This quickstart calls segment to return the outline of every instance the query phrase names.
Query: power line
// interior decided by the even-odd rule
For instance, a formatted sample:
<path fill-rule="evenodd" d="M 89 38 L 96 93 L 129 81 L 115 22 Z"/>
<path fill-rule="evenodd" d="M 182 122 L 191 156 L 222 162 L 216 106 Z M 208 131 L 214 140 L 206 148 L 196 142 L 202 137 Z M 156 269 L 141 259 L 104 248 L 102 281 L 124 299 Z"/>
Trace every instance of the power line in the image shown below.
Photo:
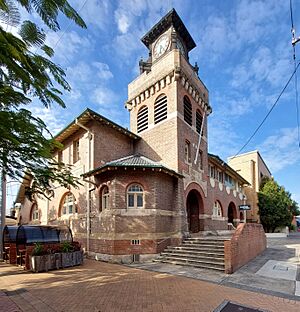
<path fill-rule="evenodd" d="M 286 84 L 282 90 L 274 103 L 268 112 L 259 125 L 254 132 L 242 147 L 235 155 L 233 158 L 240 154 L 240 153 L 249 143 L 259 130 L 262 126 L 275 107 L 277 104 L 282 95 L 285 91 L 291 81 L 297 70 L 300 64 L 300 61 L 297 66 L 295 68 L 292 74 L 288 80 Z"/>

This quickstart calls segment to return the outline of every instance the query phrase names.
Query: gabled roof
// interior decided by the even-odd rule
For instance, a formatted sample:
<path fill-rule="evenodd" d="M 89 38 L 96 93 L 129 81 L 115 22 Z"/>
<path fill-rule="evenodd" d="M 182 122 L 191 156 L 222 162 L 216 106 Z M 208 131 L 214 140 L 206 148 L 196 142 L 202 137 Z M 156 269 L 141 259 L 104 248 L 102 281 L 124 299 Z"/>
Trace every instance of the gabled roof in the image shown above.
<path fill-rule="evenodd" d="M 245 185 L 250 185 L 250 183 L 246 180 L 231 167 L 224 161 L 218 156 L 213 154 L 208 153 L 208 158 L 211 162 L 224 168 L 226 173 L 226 171 L 230 174 L 235 177 Z"/>
<path fill-rule="evenodd" d="M 106 171 L 119 168 L 121 167 L 126 168 L 143 169 L 148 168 L 152 168 L 153 170 L 166 173 L 172 176 L 175 176 L 179 178 L 182 178 L 183 176 L 177 172 L 166 167 L 161 164 L 150 159 L 144 156 L 137 154 L 133 155 L 132 155 L 122 158 L 108 162 L 104 165 L 83 174 L 83 177 L 87 177 L 99 174 Z"/>
<path fill-rule="evenodd" d="M 54 138 L 58 141 L 61 142 L 74 133 L 80 129 L 80 127 L 77 123 L 77 122 L 83 125 L 86 125 L 89 121 L 94 120 L 107 125 L 108 126 L 116 130 L 133 139 L 140 139 L 138 138 L 140 137 L 133 133 L 112 121 L 103 116 L 88 108 L 87 108 L 76 118 L 62 130 L 57 134 L 56 134 Z"/>
<path fill-rule="evenodd" d="M 175 30 L 179 33 L 180 37 L 185 41 L 186 46 L 188 50 L 189 51 L 196 47 L 196 45 L 193 39 L 189 33 L 181 19 L 174 8 L 170 11 L 157 23 L 142 37 L 141 41 L 149 48 L 149 46 L 155 39 L 159 37 L 159 35 L 163 33 L 171 27 L 169 26 L 173 26 Z"/>

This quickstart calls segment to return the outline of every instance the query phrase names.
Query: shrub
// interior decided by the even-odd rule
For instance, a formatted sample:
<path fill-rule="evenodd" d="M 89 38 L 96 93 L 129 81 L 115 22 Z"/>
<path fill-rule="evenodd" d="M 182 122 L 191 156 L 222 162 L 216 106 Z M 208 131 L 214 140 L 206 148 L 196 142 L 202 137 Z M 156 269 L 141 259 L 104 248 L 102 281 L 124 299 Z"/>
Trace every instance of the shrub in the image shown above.
<path fill-rule="evenodd" d="M 38 243 L 34 243 L 34 248 L 32 252 L 32 256 L 38 256 L 42 255 L 43 251 L 43 247 L 41 243 L 37 242 Z"/>

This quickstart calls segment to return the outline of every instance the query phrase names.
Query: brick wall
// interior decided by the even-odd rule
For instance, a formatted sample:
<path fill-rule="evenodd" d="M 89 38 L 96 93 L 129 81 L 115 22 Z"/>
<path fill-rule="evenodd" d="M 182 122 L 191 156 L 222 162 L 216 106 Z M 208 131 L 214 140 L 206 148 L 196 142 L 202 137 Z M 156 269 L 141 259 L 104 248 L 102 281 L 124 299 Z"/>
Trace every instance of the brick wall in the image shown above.
<path fill-rule="evenodd" d="M 238 226 L 235 232 L 230 241 L 225 241 L 224 245 L 225 263 L 225 273 L 230 274 L 234 272 L 239 268 L 261 253 L 266 249 L 266 237 L 263 228 L 261 224 L 242 223 L 238 225 Z"/>

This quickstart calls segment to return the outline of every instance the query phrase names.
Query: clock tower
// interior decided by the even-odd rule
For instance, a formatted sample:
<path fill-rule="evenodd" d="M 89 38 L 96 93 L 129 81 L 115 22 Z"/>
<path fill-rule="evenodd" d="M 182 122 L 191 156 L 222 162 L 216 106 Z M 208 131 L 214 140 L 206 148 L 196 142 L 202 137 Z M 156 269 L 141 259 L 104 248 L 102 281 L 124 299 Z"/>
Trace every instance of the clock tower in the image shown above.
<path fill-rule="evenodd" d="M 146 156 L 155 161 L 159 162 L 183 175 L 183 190 L 186 190 L 191 182 L 195 182 L 198 186 L 202 197 L 207 197 L 207 175 L 208 171 L 207 148 L 207 116 L 212 112 L 209 103 L 208 90 L 198 76 L 198 66 L 189 64 L 189 52 L 197 46 L 174 8 L 156 24 L 145 34 L 141 40 L 148 49 L 148 59 L 139 61 L 140 75 L 128 85 L 128 98 L 126 106 L 130 113 L 130 124 L 131 130 L 142 138 L 136 146 L 136 152 Z"/>

